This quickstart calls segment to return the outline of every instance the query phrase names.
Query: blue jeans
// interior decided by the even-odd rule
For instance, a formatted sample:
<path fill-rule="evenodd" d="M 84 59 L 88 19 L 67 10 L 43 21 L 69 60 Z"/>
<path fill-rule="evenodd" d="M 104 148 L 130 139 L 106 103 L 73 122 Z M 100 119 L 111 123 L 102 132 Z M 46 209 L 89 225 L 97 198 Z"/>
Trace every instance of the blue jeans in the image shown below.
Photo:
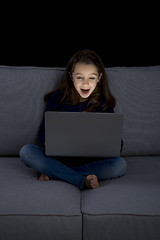
<path fill-rule="evenodd" d="M 121 157 L 101 159 L 102 160 L 91 158 L 59 158 L 49 157 L 45 155 L 44 149 L 38 146 L 30 144 L 25 144 L 20 151 L 20 158 L 23 163 L 29 167 L 33 168 L 35 170 L 40 173 L 42 173 L 52 178 L 62 180 L 74 185 L 80 189 L 83 189 L 86 179 L 87 175 L 97 175 L 98 181 L 119 177 L 125 174 L 126 168 L 126 161 Z"/>

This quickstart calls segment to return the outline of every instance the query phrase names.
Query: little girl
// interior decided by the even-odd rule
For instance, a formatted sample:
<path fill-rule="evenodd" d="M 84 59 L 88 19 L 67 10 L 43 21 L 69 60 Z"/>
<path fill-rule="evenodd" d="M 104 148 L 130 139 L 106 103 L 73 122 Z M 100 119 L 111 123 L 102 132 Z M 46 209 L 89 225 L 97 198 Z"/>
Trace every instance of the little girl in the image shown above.
<path fill-rule="evenodd" d="M 110 91 L 104 66 L 99 56 L 93 50 L 81 50 L 74 54 L 69 61 L 66 67 L 61 81 L 57 89 L 46 95 L 45 99 L 47 102 L 47 106 L 45 111 L 59 111 L 82 112 L 104 112 L 113 113 L 116 102 Z M 119 177 L 125 174 L 126 168 L 126 162 L 122 157 L 108 158 L 81 158 L 57 157 L 57 158 L 45 156 L 45 129 L 44 116 L 40 128 L 39 135 L 42 143 L 42 147 L 30 144 L 24 145 L 20 151 L 20 160 L 26 165 L 34 169 L 40 173 L 39 181 L 46 181 L 52 179 L 57 179 L 62 180 L 74 185 L 80 189 L 89 188 L 99 188 L 99 181 Z"/>

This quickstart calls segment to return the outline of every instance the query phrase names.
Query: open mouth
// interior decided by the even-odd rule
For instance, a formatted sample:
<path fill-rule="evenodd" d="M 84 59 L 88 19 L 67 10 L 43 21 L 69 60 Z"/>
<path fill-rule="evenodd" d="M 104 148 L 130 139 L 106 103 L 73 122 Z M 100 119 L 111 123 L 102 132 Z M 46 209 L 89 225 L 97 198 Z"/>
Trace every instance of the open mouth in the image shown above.
<path fill-rule="evenodd" d="M 90 90 L 91 89 L 81 89 L 82 93 L 84 94 L 88 94 Z"/>

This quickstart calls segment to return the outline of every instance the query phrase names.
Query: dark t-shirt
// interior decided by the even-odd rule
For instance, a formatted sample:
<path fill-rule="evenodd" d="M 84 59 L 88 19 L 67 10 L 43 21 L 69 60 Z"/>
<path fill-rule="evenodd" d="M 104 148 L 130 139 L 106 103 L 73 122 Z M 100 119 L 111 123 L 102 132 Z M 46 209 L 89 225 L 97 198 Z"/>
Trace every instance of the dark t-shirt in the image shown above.
<path fill-rule="evenodd" d="M 76 112 L 81 112 L 86 111 L 87 107 L 88 100 L 80 103 L 76 105 L 64 104 L 66 103 L 61 102 L 61 100 L 63 96 L 63 91 L 61 90 L 55 90 L 50 96 L 46 107 L 45 112 L 47 111 L 51 111 Z M 42 122 L 40 126 L 39 132 L 39 136 L 42 144 L 46 143 L 45 142 L 45 120 L 43 115 L 43 119 Z M 108 108 L 106 112 L 111 113 L 115 112 L 111 106 L 110 108 Z M 104 101 L 102 99 L 102 103 L 100 108 L 98 111 L 98 112 L 102 112 L 102 106 Z"/>

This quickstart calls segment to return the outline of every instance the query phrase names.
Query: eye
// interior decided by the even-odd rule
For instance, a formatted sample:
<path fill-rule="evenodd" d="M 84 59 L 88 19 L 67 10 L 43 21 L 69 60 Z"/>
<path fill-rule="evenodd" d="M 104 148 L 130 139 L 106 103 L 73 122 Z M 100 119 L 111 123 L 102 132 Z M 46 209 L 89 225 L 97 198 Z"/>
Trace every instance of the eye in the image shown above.
<path fill-rule="evenodd" d="M 79 76 L 79 77 L 76 78 L 79 80 L 83 79 L 83 78 Z"/>
<path fill-rule="evenodd" d="M 88 79 L 95 80 L 95 77 L 91 77 Z"/>

